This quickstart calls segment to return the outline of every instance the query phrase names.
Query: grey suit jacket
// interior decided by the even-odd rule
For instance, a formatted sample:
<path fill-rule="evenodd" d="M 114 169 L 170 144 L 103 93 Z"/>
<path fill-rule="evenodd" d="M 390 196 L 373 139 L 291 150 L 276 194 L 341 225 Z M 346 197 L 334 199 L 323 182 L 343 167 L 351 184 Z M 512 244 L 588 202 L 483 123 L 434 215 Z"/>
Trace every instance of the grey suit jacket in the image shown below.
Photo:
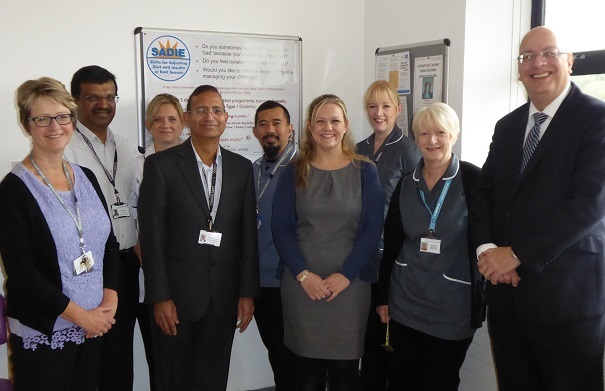
<path fill-rule="evenodd" d="M 208 230 L 209 211 L 192 145 L 189 140 L 180 145 L 152 155 L 146 159 L 138 206 L 143 267 L 145 273 L 146 299 L 147 303 L 155 303 L 172 299 L 176 306 L 180 320 L 195 321 L 204 315 L 210 302 L 218 316 L 226 317 L 236 315 L 238 297 L 256 297 L 259 292 L 259 280 L 255 201 L 255 193 L 251 162 L 246 158 L 221 148 L 223 171 L 222 188 L 213 230 L 222 233 L 221 247 L 198 244 L 200 230 Z"/>
<path fill-rule="evenodd" d="M 521 177 L 519 175 L 524 138 L 530 104 L 525 104 L 500 120 L 496 126 L 488 157 L 483 167 L 478 185 L 475 189 L 470 215 L 470 227 L 475 245 L 492 242 L 499 246 L 511 246 L 522 264 L 516 269 L 522 280 L 517 288 L 503 284 L 495 286 L 488 284 L 487 297 L 490 316 L 506 317 L 513 313 L 530 322 L 555 322 L 585 318 L 605 313 L 605 103 L 582 93 L 573 83 L 570 91 L 559 108 L 542 138 Z"/>

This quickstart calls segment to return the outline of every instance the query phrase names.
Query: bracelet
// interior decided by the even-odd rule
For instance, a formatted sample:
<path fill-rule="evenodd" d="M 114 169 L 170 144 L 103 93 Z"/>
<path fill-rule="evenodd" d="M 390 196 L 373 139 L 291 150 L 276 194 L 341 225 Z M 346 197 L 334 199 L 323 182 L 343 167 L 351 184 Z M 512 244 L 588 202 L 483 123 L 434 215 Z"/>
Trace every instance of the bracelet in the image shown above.
<path fill-rule="evenodd" d="M 308 277 L 309 273 L 310 272 L 306 271 L 302 273 L 304 274 L 298 279 L 300 280 L 298 280 L 301 285 L 307 277 Z"/>

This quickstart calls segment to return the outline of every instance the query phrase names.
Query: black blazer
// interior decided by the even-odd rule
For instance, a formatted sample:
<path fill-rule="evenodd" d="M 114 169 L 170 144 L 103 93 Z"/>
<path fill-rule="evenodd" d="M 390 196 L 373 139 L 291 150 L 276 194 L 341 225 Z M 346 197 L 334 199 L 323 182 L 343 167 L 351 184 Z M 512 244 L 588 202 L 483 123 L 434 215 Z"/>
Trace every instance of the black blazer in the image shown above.
<path fill-rule="evenodd" d="M 557 322 L 594 316 L 605 313 L 605 259 L 604 255 L 605 217 L 605 103 L 582 93 L 573 83 L 570 89 L 538 145 L 522 176 L 519 177 L 523 142 L 529 114 L 529 104 L 525 104 L 500 120 L 496 125 L 488 157 L 483 167 L 478 185 L 475 189 L 470 217 L 474 246 L 490 242 L 500 246 L 511 246 L 521 263 L 517 271 L 522 280 L 517 288 L 503 284 L 495 286 L 488 284 L 487 294 L 491 317 L 506 317 L 514 310 L 524 320 L 540 322 Z"/>
<path fill-rule="evenodd" d="M 223 234 L 220 247 L 198 244 L 200 230 L 208 230 L 209 211 L 191 141 L 187 141 L 180 145 L 152 155 L 146 159 L 138 206 L 141 246 L 146 288 L 146 302 L 155 303 L 171 299 L 175 302 L 180 320 L 192 321 L 199 320 L 204 314 L 210 302 L 218 315 L 224 317 L 237 314 L 238 297 L 257 297 L 259 290 L 258 250 L 256 226 L 255 193 L 251 162 L 246 158 L 221 148 L 223 171 L 223 178 L 221 194 L 213 229 Z"/>
<path fill-rule="evenodd" d="M 22 323 L 49 336 L 53 333 L 53 328 L 57 317 L 66 309 L 70 299 L 62 293 L 62 284 L 55 243 L 45 218 L 35 198 L 24 183 L 16 175 L 9 173 L 0 184 L 0 251 L 7 276 L 6 283 L 7 300 L 6 315 L 17 319 Z M 103 286 L 117 291 L 119 245 L 111 230 L 106 243 L 103 264 Z M 92 171 L 84 167 L 80 167 L 93 186 L 106 210 L 105 200 L 97 180 Z"/>

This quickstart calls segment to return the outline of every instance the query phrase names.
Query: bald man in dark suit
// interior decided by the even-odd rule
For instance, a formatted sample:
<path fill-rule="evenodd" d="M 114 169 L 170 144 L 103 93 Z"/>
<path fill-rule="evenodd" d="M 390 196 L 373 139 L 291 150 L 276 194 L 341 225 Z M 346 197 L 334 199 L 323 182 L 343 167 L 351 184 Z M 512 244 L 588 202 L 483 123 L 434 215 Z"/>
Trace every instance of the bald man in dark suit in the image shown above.
<path fill-rule="evenodd" d="M 489 329 L 500 390 L 562 391 L 577 390 L 603 390 L 603 351 L 605 340 L 605 221 L 605 103 L 582 93 L 570 80 L 574 55 L 559 50 L 554 32 L 538 26 L 522 39 L 518 61 L 519 78 L 527 90 L 530 101 L 503 118 L 496 125 L 492 143 L 475 194 L 470 225 L 477 248 L 479 270 L 491 282 L 487 289 Z"/>

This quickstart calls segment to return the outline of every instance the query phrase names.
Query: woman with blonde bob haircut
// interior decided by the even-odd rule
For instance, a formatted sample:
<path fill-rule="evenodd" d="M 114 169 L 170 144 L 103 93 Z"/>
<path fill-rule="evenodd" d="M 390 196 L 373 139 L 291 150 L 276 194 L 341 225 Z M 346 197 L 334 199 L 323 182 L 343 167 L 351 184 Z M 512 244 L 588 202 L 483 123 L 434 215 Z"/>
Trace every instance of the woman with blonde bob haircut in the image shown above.
<path fill-rule="evenodd" d="M 89 170 L 64 160 L 64 150 L 74 132 L 76 104 L 63 85 L 55 79 L 44 77 L 39 79 L 26 81 L 17 89 L 17 102 L 20 122 L 31 139 L 31 152 L 7 174 L 0 184 L 0 252 L 6 273 L 6 313 L 10 331 L 9 342 L 15 390 L 96 390 L 98 385 L 98 369 L 101 358 L 101 337 L 112 328 L 118 303 L 117 288 L 118 244 L 113 234 L 104 198 L 94 174 Z"/>
<path fill-rule="evenodd" d="M 363 337 L 365 329 L 365 319 L 370 303 L 370 288 L 367 272 L 377 248 L 382 229 L 383 215 L 375 212 L 383 208 L 384 198 L 375 166 L 365 158 L 355 153 L 345 103 L 335 95 L 324 95 L 310 104 L 310 118 L 304 132 L 304 138 L 299 155 L 295 162 L 287 166 L 277 185 L 273 205 L 272 227 L 275 244 L 285 269 L 282 278 L 281 289 L 284 317 L 284 343 L 296 356 L 296 382 L 298 391 L 325 390 L 327 371 L 330 390 L 360 391 L 358 367 L 359 359 L 363 353 Z"/>
<path fill-rule="evenodd" d="M 373 127 L 371 135 L 357 144 L 357 152 L 371 159 L 377 166 L 378 173 L 385 196 L 384 214 L 386 215 L 393 191 L 400 179 L 414 169 L 421 156 L 412 138 L 404 135 L 403 131 L 397 124 L 397 119 L 403 108 L 398 92 L 393 84 L 385 80 L 377 80 L 368 87 L 364 96 L 364 104 L 369 124 Z M 375 310 L 376 304 L 376 284 L 372 284 L 372 304 L 368 315 L 365 342 L 365 351 L 361 365 L 361 374 L 363 389 L 370 391 L 381 391 L 400 388 L 393 384 L 393 373 L 398 370 L 398 366 L 393 360 L 393 356 L 382 347 L 385 341 L 386 325 L 382 323 Z M 376 258 L 381 259 L 381 252 L 377 252 Z M 380 250 L 383 246 L 381 237 Z M 377 279 L 378 269 L 375 273 Z"/>
<path fill-rule="evenodd" d="M 148 104 L 145 115 L 145 126 L 152 136 L 154 142 L 147 147 L 144 154 L 138 155 L 136 159 L 134 184 L 129 200 L 132 210 L 131 214 L 135 220 L 138 230 L 138 202 L 140 187 L 143 177 L 145 159 L 150 155 L 180 144 L 180 137 L 185 127 L 183 109 L 177 97 L 167 93 L 163 93 L 155 96 Z M 144 302 L 145 292 L 143 268 L 139 268 L 139 303 L 136 316 L 140 327 L 147 361 L 150 369 L 150 384 L 152 391 L 155 387 L 153 352 L 152 346 L 149 310 Z M 140 249 L 140 245 L 138 241 L 134 249 L 142 266 L 143 261 Z"/>
<path fill-rule="evenodd" d="M 413 129 L 417 145 L 423 156 L 414 171 L 401 179 L 393 193 L 384 228 L 384 251 L 378 288 L 378 312 L 384 324 L 390 321 L 390 340 L 401 369 L 395 374 L 396 384 L 405 385 L 407 389 L 433 391 L 457 390 L 460 382 L 459 373 L 476 328 L 480 327 L 484 318 L 484 309 L 479 292 L 484 285 L 477 268 L 476 259 L 468 230 L 468 211 L 471 192 L 479 176 L 480 169 L 469 163 L 460 161 L 452 151 L 460 131 L 458 118 L 454 110 L 444 103 L 434 103 L 418 110 L 413 120 Z"/>

